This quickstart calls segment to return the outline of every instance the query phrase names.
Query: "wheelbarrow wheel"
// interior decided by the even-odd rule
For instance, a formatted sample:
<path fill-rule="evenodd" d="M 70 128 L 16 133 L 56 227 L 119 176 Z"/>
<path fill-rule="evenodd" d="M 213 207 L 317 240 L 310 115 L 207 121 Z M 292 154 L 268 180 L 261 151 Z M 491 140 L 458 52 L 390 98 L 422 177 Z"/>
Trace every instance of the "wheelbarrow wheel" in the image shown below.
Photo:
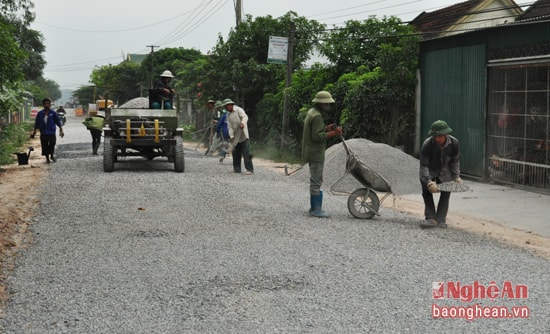
<path fill-rule="evenodd" d="M 379 208 L 380 204 L 379 198 L 375 192 L 367 188 L 356 189 L 349 197 L 348 200 L 348 209 L 351 214 L 356 218 L 363 219 L 369 219 L 378 213 Z"/>

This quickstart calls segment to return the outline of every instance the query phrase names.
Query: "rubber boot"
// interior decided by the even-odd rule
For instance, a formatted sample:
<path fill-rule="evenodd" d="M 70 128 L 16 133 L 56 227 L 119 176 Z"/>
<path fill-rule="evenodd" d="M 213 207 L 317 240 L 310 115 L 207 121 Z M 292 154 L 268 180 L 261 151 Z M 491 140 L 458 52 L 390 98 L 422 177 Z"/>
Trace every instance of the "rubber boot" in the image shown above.
<path fill-rule="evenodd" d="M 315 217 L 322 218 L 328 218 L 330 217 L 326 212 L 322 210 L 322 205 L 323 195 L 322 191 L 317 195 L 309 195 L 311 196 L 312 206 L 312 210 L 310 211 L 310 215 Z"/>
<path fill-rule="evenodd" d="M 99 143 L 94 143 L 92 144 L 93 148 L 93 155 L 98 155 L 98 153 Z"/>
<path fill-rule="evenodd" d="M 311 214 L 313 211 L 313 207 L 314 209 L 315 202 L 314 198 L 316 198 L 312 195 L 310 195 L 310 206 L 309 213 Z"/>

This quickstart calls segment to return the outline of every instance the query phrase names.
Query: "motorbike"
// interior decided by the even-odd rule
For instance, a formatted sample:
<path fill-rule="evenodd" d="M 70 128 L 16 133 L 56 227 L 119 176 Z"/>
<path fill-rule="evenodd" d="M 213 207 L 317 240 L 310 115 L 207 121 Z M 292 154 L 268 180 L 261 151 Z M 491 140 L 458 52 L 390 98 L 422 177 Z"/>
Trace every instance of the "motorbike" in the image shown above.
<path fill-rule="evenodd" d="M 64 124 L 65 126 L 66 120 L 66 113 L 64 109 L 59 109 L 56 111 L 60 120 L 63 126 Z"/>

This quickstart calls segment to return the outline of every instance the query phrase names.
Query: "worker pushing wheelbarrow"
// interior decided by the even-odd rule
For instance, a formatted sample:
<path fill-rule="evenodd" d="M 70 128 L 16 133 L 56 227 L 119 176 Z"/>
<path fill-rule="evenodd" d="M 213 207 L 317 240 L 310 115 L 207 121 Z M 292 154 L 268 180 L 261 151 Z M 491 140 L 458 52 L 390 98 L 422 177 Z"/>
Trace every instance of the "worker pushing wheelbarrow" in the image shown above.
<path fill-rule="evenodd" d="M 392 192 L 391 186 L 385 178 L 361 161 L 346 142 L 343 137 L 341 137 L 343 145 L 347 154 L 346 169 L 346 173 L 336 181 L 330 189 L 331 193 L 338 194 L 344 194 L 349 195 L 347 204 L 349 212 L 356 218 L 365 219 L 369 219 L 376 215 L 379 215 L 379 209 L 380 205 Z M 345 191 L 336 190 L 341 182 L 349 174 L 351 175 L 364 186 L 355 190 L 350 193 Z M 378 193 L 383 194 L 381 198 L 378 197 Z"/>

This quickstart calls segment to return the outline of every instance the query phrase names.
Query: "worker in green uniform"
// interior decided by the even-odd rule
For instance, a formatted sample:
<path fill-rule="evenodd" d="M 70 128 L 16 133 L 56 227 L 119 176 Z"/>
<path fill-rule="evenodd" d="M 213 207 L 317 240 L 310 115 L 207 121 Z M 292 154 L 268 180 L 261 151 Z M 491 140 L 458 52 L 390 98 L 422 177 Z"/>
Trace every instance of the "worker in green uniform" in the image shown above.
<path fill-rule="evenodd" d="M 90 132 L 92 137 L 92 147 L 93 155 L 98 155 L 98 149 L 100 145 L 102 132 L 104 121 L 104 117 L 100 115 L 97 115 L 97 112 L 90 112 L 90 117 L 87 118 L 82 122 Z"/>
<path fill-rule="evenodd" d="M 330 216 L 322 209 L 323 193 L 321 189 L 323 181 L 323 175 L 326 145 L 327 138 L 342 135 L 342 128 L 333 124 L 325 126 L 322 112 L 328 112 L 335 102 L 330 93 L 326 91 L 319 91 L 312 101 L 314 105 L 307 113 L 304 123 L 302 142 L 302 158 L 309 164 L 310 176 L 310 204 L 309 215 L 321 218 L 327 218 Z"/>

